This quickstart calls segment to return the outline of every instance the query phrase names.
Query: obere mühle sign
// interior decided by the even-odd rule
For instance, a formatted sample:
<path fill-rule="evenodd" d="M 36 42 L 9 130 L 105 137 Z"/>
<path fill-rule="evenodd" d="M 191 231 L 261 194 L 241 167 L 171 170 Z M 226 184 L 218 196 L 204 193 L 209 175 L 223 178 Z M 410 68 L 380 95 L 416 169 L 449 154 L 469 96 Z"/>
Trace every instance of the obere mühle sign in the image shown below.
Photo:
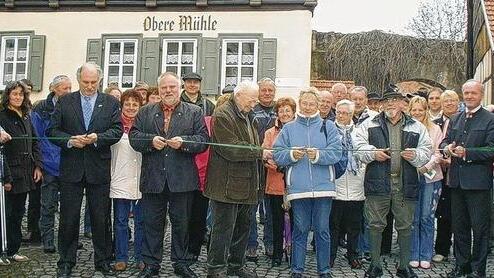
<path fill-rule="evenodd" d="M 192 16 L 188 15 L 181 15 L 177 17 L 179 18 L 169 20 L 167 19 L 163 19 L 153 16 L 148 16 L 144 19 L 143 23 L 144 31 L 212 31 L 216 30 L 217 20 L 214 20 L 211 15 Z"/>

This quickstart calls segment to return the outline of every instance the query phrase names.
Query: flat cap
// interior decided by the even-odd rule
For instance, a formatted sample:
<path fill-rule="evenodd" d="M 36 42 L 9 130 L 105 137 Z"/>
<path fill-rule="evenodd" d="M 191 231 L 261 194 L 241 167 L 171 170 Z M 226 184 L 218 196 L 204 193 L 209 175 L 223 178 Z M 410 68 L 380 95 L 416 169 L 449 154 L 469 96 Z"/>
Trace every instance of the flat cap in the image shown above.
<path fill-rule="evenodd" d="M 228 85 L 227 86 L 223 88 L 222 93 L 223 94 L 229 93 L 233 93 L 234 91 L 234 86 Z"/>
<path fill-rule="evenodd" d="M 202 81 L 202 77 L 198 74 L 194 72 L 189 72 L 191 73 L 188 73 L 182 77 L 182 80 L 197 80 Z"/>

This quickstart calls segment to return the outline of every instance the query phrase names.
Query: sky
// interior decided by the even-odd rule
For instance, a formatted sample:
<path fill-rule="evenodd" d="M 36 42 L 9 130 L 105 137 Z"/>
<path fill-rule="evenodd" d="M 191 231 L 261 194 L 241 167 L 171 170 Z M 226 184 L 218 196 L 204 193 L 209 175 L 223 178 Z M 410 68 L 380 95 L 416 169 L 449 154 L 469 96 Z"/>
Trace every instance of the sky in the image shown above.
<path fill-rule="evenodd" d="M 408 34 L 404 27 L 417 12 L 419 4 L 422 0 L 319 0 L 314 12 L 312 23 L 312 28 L 317 31 L 324 32 L 328 32 L 355 33 L 364 31 L 379 30 L 401 34 Z"/>

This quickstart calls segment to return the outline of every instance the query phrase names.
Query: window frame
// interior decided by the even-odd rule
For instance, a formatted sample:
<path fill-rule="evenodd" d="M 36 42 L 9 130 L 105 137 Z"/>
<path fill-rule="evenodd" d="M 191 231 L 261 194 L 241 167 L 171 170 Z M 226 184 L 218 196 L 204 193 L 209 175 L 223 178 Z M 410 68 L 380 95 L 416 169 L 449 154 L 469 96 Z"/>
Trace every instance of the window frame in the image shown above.
<path fill-rule="evenodd" d="M 120 43 L 120 61 L 124 61 L 123 60 L 124 51 L 123 53 L 124 43 L 128 42 L 132 42 L 135 44 L 134 53 L 134 62 L 132 65 L 134 68 L 132 78 L 133 76 L 133 86 L 124 88 L 122 86 L 123 71 L 123 67 L 127 65 L 119 62 L 119 76 L 118 87 L 121 89 L 128 89 L 133 88 L 138 80 L 138 73 L 140 64 L 139 61 L 140 57 L 139 53 L 140 47 L 140 39 L 135 37 L 131 38 L 127 37 L 112 37 L 104 39 L 103 52 L 103 80 L 102 85 L 103 89 L 107 88 L 109 84 L 108 80 L 109 68 L 110 66 L 114 66 L 114 64 L 110 65 L 109 61 L 110 55 L 110 44 L 116 42 Z"/>
<path fill-rule="evenodd" d="M 162 50 L 161 53 L 161 69 L 160 69 L 162 73 L 166 72 L 166 66 L 177 66 L 177 74 L 181 80 L 181 71 L 183 65 L 182 63 L 177 63 L 176 65 L 166 63 L 167 53 L 168 48 L 167 44 L 171 42 L 175 42 L 179 43 L 178 54 L 180 62 L 181 62 L 181 54 L 182 46 L 184 42 L 193 42 L 193 56 L 192 71 L 197 73 L 199 61 L 199 42 L 198 38 L 194 37 L 173 38 L 167 37 L 161 37 Z M 191 65 L 184 65 L 189 66 Z"/>
<path fill-rule="evenodd" d="M 220 72 L 221 70 L 220 80 L 221 88 L 224 88 L 226 83 L 226 67 L 233 67 L 226 64 L 227 43 L 238 43 L 239 47 L 238 52 L 239 57 L 241 57 L 242 49 L 242 43 L 254 43 L 254 62 L 253 66 L 247 66 L 253 68 L 253 74 L 252 81 L 257 83 L 259 64 L 259 56 L 260 52 L 259 45 L 261 38 L 258 36 L 255 35 L 251 36 L 234 38 L 236 37 L 226 37 L 220 38 L 221 42 L 221 47 Z M 242 66 L 241 59 L 239 59 L 240 62 L 236 65 L 237 69 L 237 86 L 241 81 L 241 68 L 246 66 Z"/>
<path fill-rule="evenodd" d="M 32 34 L 8 34 L 2 35 L 0 32 L 0 39 L 1 37 L 0 46 L 0 89 L 5 89 L 4 78 L 4 69 L 6 63 L 13 63 L 13 80 L 17 80 L 16 76 L 17 74 L 17 65 L 18 43 L 19 39 L 27 39 L 26 52 L 26 60 L 21 62 L 25 63 L 25 77 L 23 78 L 28 78 L 29 74 L 30 59 L 31 51 L 31 40 Z M 14 49 L 15 53 L 15 59 L 12 61 L 5 62 L 5 51 L 6 39 L 15 39 Z"/>

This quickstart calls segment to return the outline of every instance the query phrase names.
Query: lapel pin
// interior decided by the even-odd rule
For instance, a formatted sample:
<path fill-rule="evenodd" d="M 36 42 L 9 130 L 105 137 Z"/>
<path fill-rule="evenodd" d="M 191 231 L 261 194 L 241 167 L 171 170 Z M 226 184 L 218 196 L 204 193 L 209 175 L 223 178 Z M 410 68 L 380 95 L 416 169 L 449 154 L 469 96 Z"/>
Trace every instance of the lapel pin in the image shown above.
<path fill-rule="evenodd" d="M 104 105 L 100 104 L 99 103 L 98 107 L 102 107 Z"/>

